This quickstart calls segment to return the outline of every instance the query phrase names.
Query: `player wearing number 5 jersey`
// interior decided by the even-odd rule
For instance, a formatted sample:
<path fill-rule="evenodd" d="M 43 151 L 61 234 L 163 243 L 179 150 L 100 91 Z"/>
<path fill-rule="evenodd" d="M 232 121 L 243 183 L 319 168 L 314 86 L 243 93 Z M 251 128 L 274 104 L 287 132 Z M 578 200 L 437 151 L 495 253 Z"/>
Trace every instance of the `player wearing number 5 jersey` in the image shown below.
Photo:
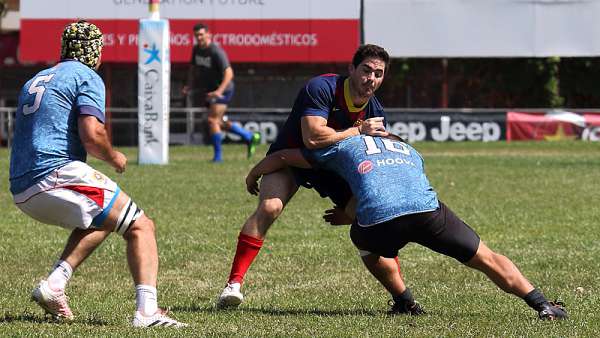
<path fill-rule="evenodd" d="M 21 193 L 56 169 L 75 161 L 86 162 L 86 151 L 79 137 L 77 116 L 93 116 L 101 123 L 105 122 L 104 110 L 105 90 L 103 82 L 99 75 L 89 67 L 74 59 L 66 59 L 49 69 L 43 70 L 25 84 L 20 94 L 15 130 L 15 137 L 12 149 L 10 170 L 11 192 L 15 194 Z"/>
<path fill-rule="evenodd" d="M 357 221 L 351 227 L 350 235 L 368 269 L 392 295 L 394 301 L 392 311 L 399 313 L 422 314 L 423 310 L 415 300 L 399 274 L 386 274 L 380 263 L 382 257 L 395 257 L 400 249 L 410 242 L 414 242 L 451 257 L 472 268 L 482 271 L 501 289 L 524 299 L 527 304 L 537 311 L 540 319 L 562 319 L 568 316 L 562 305 L 549 302 L 539 290 L 535 289 L 508 258 L 489 249 L 474 231 L 438 199 L 426 176 L 422 156 L 411 146 L 398 140 L 369 136 L 353 136 L 326 148 L 314 150 L 302 149 L 289 149 L 280 151 L 265 158 L 252 169 L 247 178 L 248 191 L 256 194 L 258 177 L 288 165 L 299 167 L 315 167 L 333 171 L 342 177 L 348 182 L 357 201 L 356 214 Z"/>
<path fill-rule="evenodd" d="M 105 89 L 102 79 L 94 72 L 99 67 L 102 47 L 102 34 L 96 26 L 83 20 L 66 26 L 62 36 L 61 61 L 53 67 L 41 71 L 25 84 L 20 94 L 16 117 L 15 133 L 10 162 L 10 188 L 16 206 L 29 216 L 41 222 L 60 226 L 71 230 L 71 234 L 61 255 L 46 280 L 42 280 L 33 291 L 31 298 L 53 317 L 72 320 L 74 316 L 68 304 L 65 289 L 73 272 L 113 230 L 127 241 L 127 256 L 130 270 L 135 283 L 137 308 L 132 324 L 137 327 L 160 326 L 180 327 L 185 325 L 167 316 L 165 311 L 158 308 L 156 284 L 158 267 L 158 256 L 153 221 L 108 177 L 86 164 L 87 153 L 107 162 L 119 173 L 124 172 L 127 161 L 125 156 L 111 147 L 104 126 Z"/>

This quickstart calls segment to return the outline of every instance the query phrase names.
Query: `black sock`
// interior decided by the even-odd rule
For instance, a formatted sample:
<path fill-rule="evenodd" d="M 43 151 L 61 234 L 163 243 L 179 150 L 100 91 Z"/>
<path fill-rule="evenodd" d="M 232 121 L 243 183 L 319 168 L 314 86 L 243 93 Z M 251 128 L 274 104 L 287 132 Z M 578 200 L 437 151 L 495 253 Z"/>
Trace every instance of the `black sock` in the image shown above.
<path fill-rule="evenodd" d="M 523 299 L 529 306 L 537 311 L 541 311 L 541 305 L 547 302 L 547 300 L 540 290 L 536 288 L 529 293 L 523 297 Z"/>
<path fill-rule="evenodd" d="M 409 288 L 406 288 L 404 292 L 401 294 L 393 297 L 394 302 L 403 304 L 412 305 L 416 302 L 415 301 L 411 292 Z"/>

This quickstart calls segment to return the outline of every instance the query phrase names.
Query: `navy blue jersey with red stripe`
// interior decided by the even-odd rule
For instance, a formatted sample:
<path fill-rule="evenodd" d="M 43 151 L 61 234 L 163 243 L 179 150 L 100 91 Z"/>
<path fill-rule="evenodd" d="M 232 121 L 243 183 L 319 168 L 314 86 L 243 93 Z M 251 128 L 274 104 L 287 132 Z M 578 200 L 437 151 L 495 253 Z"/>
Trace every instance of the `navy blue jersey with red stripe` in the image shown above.
<path fill-rule="evenodd" d="M 282 149 L 293 148 L 305 148 L 302 138 L 301 125 L 302 116 L 320 116 L 328 120 L 327 125 L 336 130 L 341 130 L 349 128 L 355 125 L 356 121 L 376 117 L 384 117 L 383 107 L 373 95 L 363 107 L 354 107 L 350 95 L 347 77 L 334 74 L 326 74 L 312 78 L 300 91 L 290 114 L 276 140 L 269 148 L 268 154 Z M 306 169 L 292 168 L 296 183 L 307 188 L 314 188 L 323 197 L 329 197 L 336 205 L 344 207 L 352 195 L 350 188 L 346 182 L 336 174 L 330 171 L 318 169 Z"/>
<path fill-rule="evenodd" d="M 374 117 L 385 117 L 382 105 L 373 95 L 363 107 L 354 107 L 349 93 L 347 77 L 334 74 L 326 74 L 312 78 L 300 91 L 290 114 L 276 140 L 269 149 L 269 153 L 286 148 L 305 148 L 302 138 L 301 125 L 301 119 L 305 116 L 319 116 L 328 120 L 327 125 L 336 130 L 342 130 L 352 127 L 359 120 L 363 120 Z"/>

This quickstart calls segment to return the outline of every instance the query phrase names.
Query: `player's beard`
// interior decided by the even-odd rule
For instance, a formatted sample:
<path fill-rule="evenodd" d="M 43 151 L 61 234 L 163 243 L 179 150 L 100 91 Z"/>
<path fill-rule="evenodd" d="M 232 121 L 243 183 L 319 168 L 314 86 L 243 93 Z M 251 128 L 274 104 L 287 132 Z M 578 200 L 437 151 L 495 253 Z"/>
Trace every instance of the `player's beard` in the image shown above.
<path fill-rule="evenodd" d="M 369 81 L 365 82 L 367 83 L 361 83 L 359 87 L 359 93 L 360 97 L 365 98 L 369 98 L 374 95 L 374 93 L 377 88 L 376 88 L 374 83 Z"/>

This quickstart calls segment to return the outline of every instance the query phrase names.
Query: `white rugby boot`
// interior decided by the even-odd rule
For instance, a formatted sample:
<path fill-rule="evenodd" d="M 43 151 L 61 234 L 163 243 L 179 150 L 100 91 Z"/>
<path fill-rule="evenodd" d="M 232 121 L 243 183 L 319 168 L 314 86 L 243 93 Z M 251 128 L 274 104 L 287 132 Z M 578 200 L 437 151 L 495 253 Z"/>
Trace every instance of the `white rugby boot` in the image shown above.
<path fill-rule="evenodd" d="M 45 312 L 52 315 L 54 319 L 60 319 L 68 321 L 72 321 L 74 319 L 74 315 L 68 305 L 68 301 L 67 297 L 63 291 L 58 292 L 51 290 L 46 280 L 42 280 L 32 292 L 31 299 L 37 303 L 41 307 L 45 310 Z"/>
<path fill-rule="evenodd" d="M 227 283 L 226 287 L 223 290 L 218 299 L 217 304 L 217 308 L 225 309 L 226 308 L 234 308 L 238 306 L 242 303 L 244 297 L 240 290 L 242 285 L 239 283 Z"/>
<path fill-rule="evenodd" d="M 165 327 L 180 328 L 187 327 L 188 324 L 183 323 L 171 318 L 167 315 L 168 311 L 159 308 L 154 315 L 150 316 L 145 316 L 137 310 L 135 314 L 132 323 L 134 327 L 142 328 L 149 327 Z"/>

